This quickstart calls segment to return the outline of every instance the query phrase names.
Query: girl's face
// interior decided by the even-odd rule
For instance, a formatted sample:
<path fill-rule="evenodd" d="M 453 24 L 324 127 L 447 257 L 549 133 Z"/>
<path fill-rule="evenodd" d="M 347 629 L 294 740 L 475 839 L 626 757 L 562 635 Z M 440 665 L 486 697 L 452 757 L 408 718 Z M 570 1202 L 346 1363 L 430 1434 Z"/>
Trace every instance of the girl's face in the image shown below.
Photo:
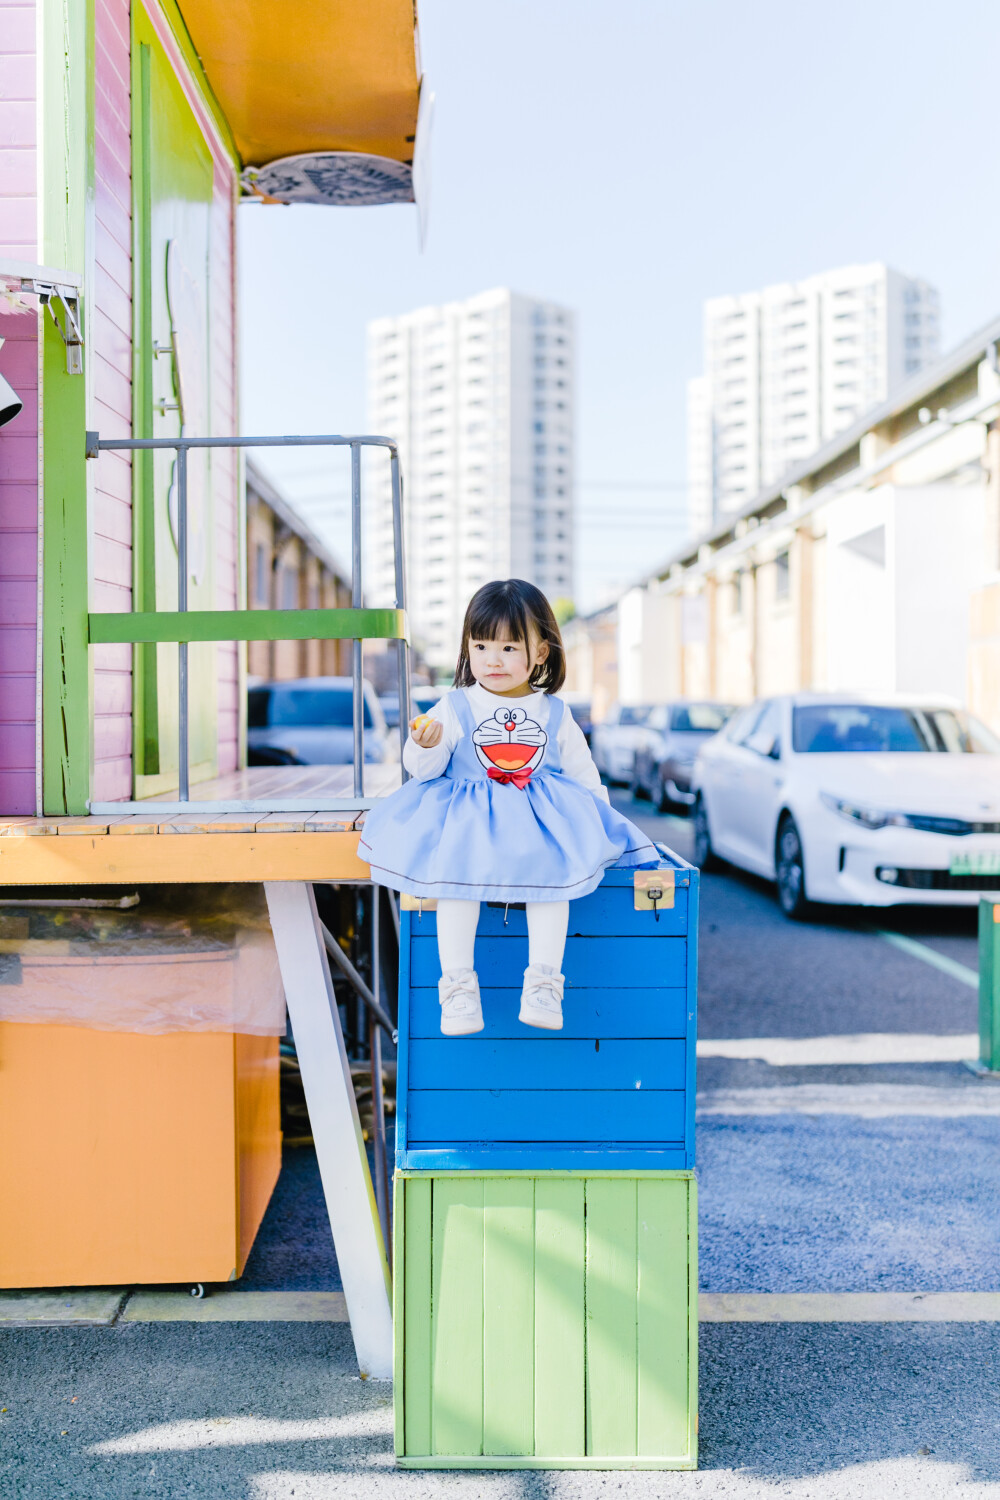
<path fill-rule="evenodd" d="M 470 667 L 474 679 L 488 690 L 499 695 L 517 697 L 528 695 L 533 691 L 529 685 L 529 678 L 535 667 L 543 662 L 548 654 L 548 644 L 540 641 L 533 633 L 528 643 L 505 640 L 488 641 L 470 638 L 468 648 Z"/>

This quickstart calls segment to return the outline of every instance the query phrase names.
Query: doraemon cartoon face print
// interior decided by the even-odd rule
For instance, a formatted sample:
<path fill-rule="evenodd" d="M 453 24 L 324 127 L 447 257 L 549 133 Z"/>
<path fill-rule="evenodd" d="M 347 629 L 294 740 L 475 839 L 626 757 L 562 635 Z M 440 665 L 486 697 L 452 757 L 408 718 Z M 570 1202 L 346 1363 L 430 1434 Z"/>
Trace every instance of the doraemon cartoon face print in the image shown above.
<path fill-rule="evenodd" d="M 529 718 L 523 708 L 505 707 L 497 710 L 491 718 L 482 722 L 475 730 L 472 737 L 478 758 L 484 767 L 507 773 L 534 771 L 543 759 L 548 736 L 537 722 Z"/>

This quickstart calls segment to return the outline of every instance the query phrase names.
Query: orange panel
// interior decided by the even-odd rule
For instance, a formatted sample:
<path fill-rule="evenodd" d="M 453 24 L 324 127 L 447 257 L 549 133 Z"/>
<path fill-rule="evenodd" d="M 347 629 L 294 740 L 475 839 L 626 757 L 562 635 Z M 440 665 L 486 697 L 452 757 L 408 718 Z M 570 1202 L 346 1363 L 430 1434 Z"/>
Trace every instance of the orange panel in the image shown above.
<path fill-rule="evenodd" d="M 0 1286 L 15 1287 L 229 1280 L 246 1255 L 250 1226 L 260 1220 L 276 1158 L 276 1039 L 235 1038 L 224 1033 L 179 1033 L 157 1036 L 22 1023 L 0 1023 L 0 1200 L 4 1204 L 0 1234 Z M 243 1225 L 237 1187 L 237 1159 L 246 1182 Z"/>
<path fill-rule="evenodd" d="M 244 163 L 260 164 L 292 153 L 339 150 L 366 152 L 406 161 L 413 157 L 419 90 L 415 0 L 283 0 L 278 6 L 257 0 L 180 0 L 180 10 L 209 81 L 226 117 Z"/>
<path fill-rule="evenodd" d="M 292 880 L 367 880 L 370 874 L 369 866 L 357 857 L 359 832 L 314 832 L 304 833 L 196 833 L 182 837 L 140 833 L 126 839 L 105 834 L 91 837 L 0 837 L 0 885 L 37 884 L 104 884 Z"/>
<path fill-rule="evenodd" d="M 242 1273 L 278 1177 L 281 1165 L 279 1058 L 279 1038 L 238 1034 L 234 1038 L 236 1099 L 239 1238 L 238 1274 Z"/>

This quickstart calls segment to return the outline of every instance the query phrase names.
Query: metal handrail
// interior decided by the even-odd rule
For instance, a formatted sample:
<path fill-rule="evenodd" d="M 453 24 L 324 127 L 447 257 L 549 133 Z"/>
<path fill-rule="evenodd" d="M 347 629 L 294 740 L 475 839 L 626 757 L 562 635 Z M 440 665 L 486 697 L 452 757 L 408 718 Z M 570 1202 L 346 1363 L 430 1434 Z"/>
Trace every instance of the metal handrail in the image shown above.
<path fill-rule="evenodd" d="M 410 714 L 409 645 L 405 632 L 405 562 L 403 553 L 402 486 L 398 447 L 394 440 L 382 436 L 312 435 L 101 439 L 99 432 L 86 432 L 86 458 L 97 458 L 102 451 L 170 450 L 176 452 L 178 585 L 178 611 L 154 613 L 188 615 L 188 454 L 191 449 L 278 447 L 349 447 L 351 451 L 352 555 L 351 566 L 352 624 L 361 623 L 356 612 L 363 612 L 361 498 L 361 449 L 367 446 L 388 449 L 390 459 L 394 557 L 395 608 L 400 614 L 395 633 L 386 628 L 379 637 L 396 639 L 400 711 L 399 733 L 401 758 L 406 741 Z M 190 777 L 188 647 L 190 636 L 181 628 L 175 637 L 178 648 L 178 801 L 190 805 Z M 364 710 L 362 668 L 362 641 L 370 636 L 324 634 L 313 638 L 352 639 L 353 771 L 355 800 L 364 798 Z M 113 631 L 107 615 L 92 615 L 90 642 L 112 631 L 113 638 L 122 639 L 128 631 Z M 202 632 L 212 628 L 205 620 L 213 611 L 193 611 Z M 225 618 L 227 631 L 234 615 L 254 615 L 260 611 L 218 611 Z M 245 635 L 235 632 L 214 638 L 232 640 L 281 637 Z M 154 632 L 157 640 L 175 639 L 161 630 Z M 316 611 L 309 614 L 348 614 L 348 611 Z M 199 632 L 197 639 L 213 638 Z M 287 612 L 268 611 L 273 617 Z"/>

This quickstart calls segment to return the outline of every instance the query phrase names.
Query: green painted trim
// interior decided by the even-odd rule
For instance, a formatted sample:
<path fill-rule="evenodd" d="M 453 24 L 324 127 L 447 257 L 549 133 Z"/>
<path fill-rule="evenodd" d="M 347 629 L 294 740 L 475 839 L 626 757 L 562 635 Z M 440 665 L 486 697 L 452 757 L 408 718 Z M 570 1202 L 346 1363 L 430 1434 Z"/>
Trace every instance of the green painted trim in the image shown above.
<path fill-rule="evenodd" d="M 94 613 L 89 616 L 91 644 L 132 643 L 310 640 L 315 639 L 406 639 L 407 631 L 405 612 L 393 609 L 317 609 L 311 610 L 166 611 L 131 613 Z"/>
<path fill-rule="evenodd" d="M 405 1447 L 404 1368 L 405 1343 L 404 1339 L 405 1293 L 403 1269 L 405 1265 L 404 1240 L 405 1211 L 403 1202 L 407 1188 L 398 1172 L 393 1180 L 392 1243 L 392 1305 L 393 1327 L 393 1365 L 394 1371 L 393 1392 L 394 1450 L 397 1455 L 402 1453 Z"/>
<path fill-rule="evenodd" d="M 558 1167 L 541 1169 L 521 1168 L 501 1169 L 452 1170 L 397 1168 L 394 1175 L 398 1178 L 423 1180 L 453 1178 L 497 1178 L 528 1177 L 534 1179 L 594 1178 L 676 1180 L 696 1181 L 695 1171 L 688 1169 L 608 1169 L 592 1168 L 566 1169 Z"/>
<path fill-rule="evenodd" d="M 238 168 L 242 163 L 228 120 L 213 90 L 177 4 L 175 0 L 158 0 L 157 8 L 168 26 L 182 54 L 191 79 L 212 119 L 233 162 Z"/>
<path fill-rule="evenodd" d="M 88 375 L 68 375 L 64 343 L 49 315 L 40 314 L 41 375 L 42 601 L 42 810 L 47 814 L 85 814 L 90 791 L 92 749 L 89 653 L 87 647 L 89 536 L 85 442 Z M 94 1 L 45 0 L 40 16 L 38 65 L 40 134 L 38 162 L 40 256 L 44 263 L 86 275 L 88 185 L 93 165 Z M 81 316 L 87 311 L 86 284 Z"/>
<path fill-rule="evenodd" d="M 989 1071 L 1000 1071 L 1000 924 L 994 918 L 995 901 L 981 898 L 979 906 L 978 941 L 979 980 L 978 1000 L 979 1028 L 979 1060 Z"/>
<path fill-rule="evenodd" d="M 633 1456 L 569 1458 L 552 1456 L 522 1457 L 494 1456 L 460 1457 L 433 1455 L 427 1457 L 397 1456 L 396 1465 L 402 1469 L 479 1470 L 595 1470 L 632 1471 L 684 1471 L 697 1469 L 697 1460 L 686 1454 L 677 1457 L 637 1458 Z"/>

